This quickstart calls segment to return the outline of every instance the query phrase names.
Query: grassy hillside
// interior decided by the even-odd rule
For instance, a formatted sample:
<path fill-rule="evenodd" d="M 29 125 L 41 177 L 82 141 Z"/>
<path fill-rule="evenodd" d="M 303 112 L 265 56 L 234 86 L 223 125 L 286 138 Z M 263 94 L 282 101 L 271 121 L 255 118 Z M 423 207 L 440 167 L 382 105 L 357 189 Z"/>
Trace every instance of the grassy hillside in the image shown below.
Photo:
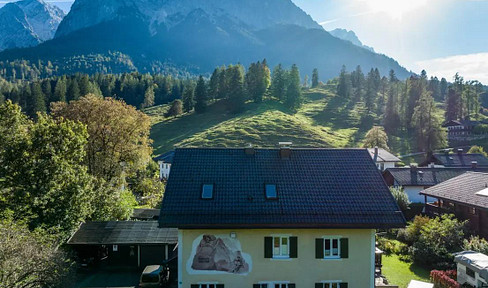
<path fill-rule="evenodd" d="M 305 102 L 301 109 L 295 114 L 289 112 L 279 103 L 275 101 L 270 101 L 260 104 L 248 103 L 245 112 L 236 115 L 226 112 L 224 102 L 216 102 L 209 107 L 207 112 L 200 114 L 190 113 L 174 118 L 166 119 L 162 116 L 167 109 L 168 105 L 150 108 L 144 112 L 152 117 L 153 125 L 151 137 L 154 141 L 155 156 L 177 147 L 192 147 L 196 146 L 211 147 L 242 147 L 250 143 L 258 147 L 276 147 L 279 141 L 292 141 L 295 147 L 355 147 L 359 146 L 364 134 L 371 126 L 360 122 L 359 114 L 361 107 L 349 107 L 338 98 L 332 92 L 318 89 L 311 89 L 304 94 Z"/>

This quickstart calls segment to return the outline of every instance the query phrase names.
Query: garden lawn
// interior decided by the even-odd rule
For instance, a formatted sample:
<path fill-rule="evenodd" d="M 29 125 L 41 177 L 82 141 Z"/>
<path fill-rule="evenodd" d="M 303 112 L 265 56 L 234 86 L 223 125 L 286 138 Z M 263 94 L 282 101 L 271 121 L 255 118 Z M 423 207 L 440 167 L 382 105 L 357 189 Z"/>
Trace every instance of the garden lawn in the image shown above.
<path fill-rule="evenodd" d="M 389 256 L 384 255 L 382 260 L 383 265 L 382 272 L 384 276 L 388 279 L 389 283 L 393 285 L 397 285 L 401 288 L 406 288 L 411 280 L 415 280 L 422 281 L 430 283 L 430 271 L 415 264 L 404 262 L 400 260 L 398 255 L 393 254 Z"/>

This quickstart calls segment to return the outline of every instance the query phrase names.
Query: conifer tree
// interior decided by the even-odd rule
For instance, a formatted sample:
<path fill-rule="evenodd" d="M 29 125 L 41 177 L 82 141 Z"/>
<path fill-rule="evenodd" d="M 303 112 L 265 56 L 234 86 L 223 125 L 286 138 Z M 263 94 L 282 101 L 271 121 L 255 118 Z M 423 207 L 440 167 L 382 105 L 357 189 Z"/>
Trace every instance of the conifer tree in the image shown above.
<path fill-rule="evenodd" d="M 432 151 L 445 145 L 445 139 L 446 135 L 441 126 L 442 122 L 437 115 L 438 115 L 434 100 L 430 92 L 424 91 L 417 103 L 412 119 L 412 126 L 415 128 L 417 143 L 419 151 L 432 152 Z"/>
<path fill-rule="evenodd" d="M 354 93 L 354 101 L 356 102 L 361 100 L 363 95 L 364 84 L 365 82 L 365 78 L 360 65 L 358 65 L 355 70 L 351 76 L 351 81 L 352 87 L 354 87 L 355 88 Z"/>
<path fill-rule="evenodd" d="M 189 83 L 186 85 L 185 86 L 182 98 L 183 102 L 183 111 L 187 113 L 193 110 L 194 106 L 194 88 L 192 84 Z"/>
<path fill-rule="evenodd" d="M 444 78 L 442 78 L 440 82 L 440 99 L 444 101 L 446 99 L 448 88 L 448 84 L 446 79 Z"/>
<path fill-rule="evenodd" d="M 78 84 L 78 82 L 76 78 L 74 78 L 69 81 L 69 85 L 67 90 L 66 97 L 68 102 L 74 100 L 78 100 L 80 97 L 80 90 Z"/>
<path fill-rule="evenodd" d="M 199 113 L 203 113 L 206 109 L 208 104 L 207 93 L 207 89 L 205 81 L 202 76 L 200 76 L 197 83 L 195 91 L 195 102 L 196 100 L 195 107 L 195 112 Z"/>
<path fill-rule="evenodd" d="M 244 110 L 245 101 L 244 78 L 244 74 L 242 66 L 239 65 L 230 67 L 226 73 L 229 77 L 229 90 L 228 96 L 229 104 L 229 110 L 234 113 L 238 113 Z"/>
<path fill-rule="evenodd" d="M 141 108 L 145 108 L 154 106 L 155 100 L 154 86 L 152 85 L 146 89 L 144 96 L 144 101 L 141 106 Z"/>
<path fill-rule="evenodd" d="M 220 68 L 218 67 L 214 70 L 209 82 L 209 91 L 208 95 L 210 99 L 216 99 L 218 98 L 219 90 L 219 84 L 220 72 Z"/>
<path fill-rule="evenodd" d="M 297 65 L 294 64 L 291 69 L 290 73 L 288 77 L 288 84 L 287 88 L 285 105 L 292 111 L 296 112 L 302 103 L 302 98 L 300 82 L 300 76 L 299 71 Z"/>
<path fill-rule="evenodd" d="M 92 92 L 93 92 L 90 86 L 91 86 L 88 75 L 84 74 L 86 75 L 81 76 L 81 77 L 78 84 L 79 86 L 81 96 L 83 96 L 87 95 Z"/>
<path fill-rule="evenodd" d="M 284 71 L 281 64 L 278 64 L 273 70 L 271 89 L 271 95 L 281 101 L 285 101 L 286 81 L 286 71 Z"/>
<path fill-rule="evenodd" d="M 227 70 L 225 66 L 223 66 L 219 74 L 219 81 L 217 97 L 219 99 L 224 99 L 228 97 L 227 95 L 228 93 L 228 78 L 230 78 L 229 75 L 227 75 L 230 70 Z"/>
<path fill-rule="evenodd" d="M 347 74 L 346 67 L 347 66 L 343 65 L 341 71 L 339 78 L 339 83 L 337 89 L 337 95 L 342 98 L 347 100 L 350 96 L 352 86 L 351 82 L 350 75 Z"/>
<path fill-rule="evenodd" d="M 58 102 L 58 101 L 62 102 L 66 102 L 66 95 L 67 91 L 66 82 L 66 77 L 64 76 L 57 80 L 54 92 L 53 98 L 53 102 Z"/>
<path fill-rule="evenodd" d="M 313 71 L 312 76 L 312 86 L 310 87 L 314 88 L 318 87 L 319 83 L 319 73 L 317 68 L 316 67 Z"/>
<path fill-rule="evenodd" d="M 46 112 L 46 100 L 44 97 L 41 86 L 39 82 L 33 82 L 31 85 L 31 95 L 30 93 L 31 98 L 28 101 L 28 114 L 32 117 L 36 116 L 37 111 L 38 112 Z"/>

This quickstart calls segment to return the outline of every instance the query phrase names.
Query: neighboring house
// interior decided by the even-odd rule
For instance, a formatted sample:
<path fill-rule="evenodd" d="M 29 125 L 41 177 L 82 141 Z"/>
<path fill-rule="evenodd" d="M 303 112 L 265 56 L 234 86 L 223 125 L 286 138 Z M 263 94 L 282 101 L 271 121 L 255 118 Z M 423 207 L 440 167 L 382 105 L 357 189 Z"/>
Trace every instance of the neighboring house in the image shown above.
<path fill-rule="evenodd" d="M 283 149 L 207 149 L 189 148 L 176 150 L 171 175 L 168 181 L 161 209 L 160 226 L 178 228 L 178 283 L 180 288 L 239 287 L 274 288 L 315 287 L 328 288 L 361 287 L 374 287 L 375 261 L 375 229 L 386 229 L 405 226 L 405 219 L 366 149 Z"/>
<path fill-rule="evenodd" d="M 451 142 L 467 141 L 477 139 L 482 139 L 487 137 L 486 131 L 478 131 L 474 128 L 483 124 L 488 124 L 484 121 L 460 120 L 451 120 L 443 125 L 447 130 L 448 141 Z"/>
<path fill-rule="evenodd" d="M 384 149 L 376 147 L 374 148 L 369 148 L 368 150 L 371 156 L 375 162 L 379 170 L 383 171 L 386 169 L 395 167 L 395 164 L 401 162 L 401 160 L 400 159 Z"/>
<path fill-rule="evenodd" d="M 67 242 L 77 253 L 80 260 L 87 262 L 94 261 L 104 261 L 110 266 L 127 266 L 143 268 L 148 265 L 160 265 L 166 260 L 174 257 L 173 252 L 177 243 L 178 235 L 177 229 L 168 228 L 164 229 L 158 228 L 158 222 L 154 221 L 111 221 L 109 222 L 91 222 L 83 223 Z"/>
<path fill-rule="evenodd" d="M 165 153 L 153 159 L 158 162 L 160 171 L 160 178 L 161 180 L 166 179 L 168 179 L 170 173 L 171 167 L 173 160 L 174 155 L 174 151 L 170 151 L 170 152 Z"/>
<path fill-rule="evenodd" d="M 464 251 L 456 255 L 454 260 L 457 264 L 457 282 L 462 285 L 464 284 L 468 284 L 476 288 L 488 288 L 488 256 L 483 254 L 471 251 Z"/>
<path fill-rule="evenodd" d="M 412 167 L 391 168 L 384 171 L 383 176 L 388 186 L 393 187 L 402 187 L 407 194 L 409 199 L 413 203 L 421 203 L 425 202 L 425 197 L 419 194 L 421 191 L 455 177 L 469 171 L 473 171 L 488 172 L 488 168 L 458 168 L 436 167 L 422 167 L 410 166 Z"/>
<path fill-rule="evenodd" d="M 443 153 L 437 153 L 429 155 L 425 161 L 420 164 L 421 167 L 431 166 L 433 164 L 437 166 L 452 167 L 488 167 L 488 158 L 481 154 L 471 153 L 463 153 L 463 149 L 458 149 L 457 153 L 449 153 L 449 150 L 447 150 Z"/>
<path fill-rule="evenodd" d="M 435 202 L 426 203 L 426 213 L 430 215 L 439 215 L 447 213 L 454 214 L 459 220 L 469 220 L 470 227 L 473 232 L 487 239 L 488 239 L 488 173 L 472 172 L 468 172 L 422 191 L 421 194 L 429 197 L 436 198 Z"/>

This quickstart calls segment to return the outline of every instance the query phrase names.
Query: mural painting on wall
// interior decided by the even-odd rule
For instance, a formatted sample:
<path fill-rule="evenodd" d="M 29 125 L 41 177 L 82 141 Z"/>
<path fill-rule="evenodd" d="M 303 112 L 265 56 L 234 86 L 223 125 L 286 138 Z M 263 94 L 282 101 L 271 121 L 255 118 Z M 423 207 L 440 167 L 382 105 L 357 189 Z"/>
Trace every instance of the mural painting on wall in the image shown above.
<path fill-rule="evenodd" d="M 188 272 L 191 274 L 201 274 L 224 273 L 240 274 L 245 275 L 250 272 L 252 263 L 250 255 L 243 253 L 239 240 L 225 236 L 207 235 L 200 235 L 193 243 L 193 247 L 191 256 L 187 264 Z"/>

